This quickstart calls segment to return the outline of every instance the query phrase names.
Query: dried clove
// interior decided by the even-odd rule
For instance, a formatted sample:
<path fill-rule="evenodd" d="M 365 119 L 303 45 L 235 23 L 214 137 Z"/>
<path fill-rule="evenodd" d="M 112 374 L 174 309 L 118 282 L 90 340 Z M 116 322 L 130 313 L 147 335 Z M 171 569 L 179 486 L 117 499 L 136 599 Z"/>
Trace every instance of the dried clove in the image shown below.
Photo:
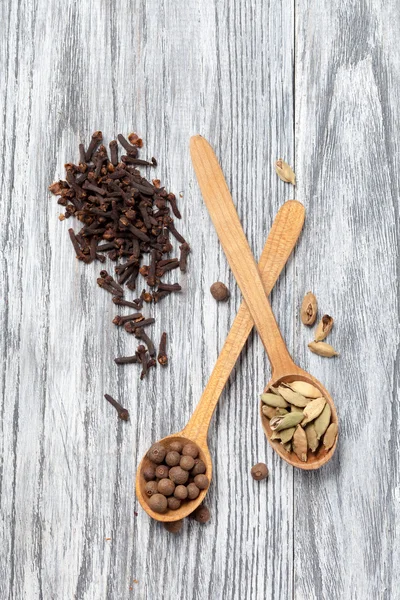
<path fill-rule="evenodd" d="M 168 362 L 168 358 L 166 353 L 167 333 L 163 332 L 161 337 L 157 359 L 160 365 L 162 366 L 166 366 Z"/>
<path fill-rule="evenodd" d="M 129 419 L 129 411 L 125 408 L 121 407 L 123 406 L 108 394 L 103 395 L 107 401 L 117 410 L 119 418 L 126 421 Z"/>

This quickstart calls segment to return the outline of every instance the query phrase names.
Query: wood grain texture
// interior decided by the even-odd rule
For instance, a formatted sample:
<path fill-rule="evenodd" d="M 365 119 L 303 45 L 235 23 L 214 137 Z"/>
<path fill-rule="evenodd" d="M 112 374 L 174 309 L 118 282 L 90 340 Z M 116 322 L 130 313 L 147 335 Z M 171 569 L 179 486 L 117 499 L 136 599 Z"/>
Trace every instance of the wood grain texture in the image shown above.
<path fill-rule="evenodd" d="M 393 600 L 399 590 L 399 417 L 398 402 L 399 126 L 398 89 L 400 81 L 399 14 L 396 0 L 360 2 L 273 2 L 266 0 L 156 0 L 106 1 L 4 0 L 0 4 L 0 78 L 2 226 L 0 230 L 2 321 L 1 329 L 0 543 L 0 597 L 7 599 L 116 599 L 248 600 L 271 599 Z M 296 362 L 319 378 L 334 395 L 341 423 L 341 440 L 334 460 L 318 473 L 296 473 L 268 448 L 259 422 L 257 396 L 270 377 L 269 365 L 257 335 L 248 343 L 212 420 L 209 438 L 215 476 L 207 499 L 213 517 L 206 527 L 187 521 L 181 535 L 173 538 L 139 509 L 134 494 L 136 465 L 151 442 L 183 427 L 200 397 L 241 301 L 198 190 L 189 157 L 189 137 L 200 131 L 215 147 L 252 250 L 259 258 L 274 214 L 293 191 L 276 177 L 272 162 L 280 156 L 295 167 L 298 183 L 295 195 L 306 205 L 307 219 L 301 245 L 272 293 L 272 306 L 288 347 Z M 118 132 L 138 131 L 144 138 L 146 155 L 160 159 L 156 173 L 174 193 L 181 192 L 182 228 L 193 247 L 183 292 L 158 308 L 155 335 L 159 336 L 164 325 L 170 335 L 171 367 L 153 374 L 148 386 L 138 382 L 136 366 L 116 367 L 112 358 L 132 351 L 132 340 L 111 323 L 116 308 L 94 282 L 99 268 L 77 264 L 56 201 L 48 196 L 47 185 L 63 174 L 63 163 L 78 156 L 78 142 L 86 142 L 95 129 L 102 129 L 108 141 Z M 297 318 L 302 295 L 311 287 L 317 295 L 321 308 L 337 319 L 331 339 L 342 355 L 333 361 L 311 355 L 306 346 L 311 336 Z M 131 410 L 131 423 L 119 423 L 103 396 L 104 391 L 119 397 Z M 216 305 L 207 288 L 217 279 L 227 282 L 233 296 L 228 304 Z M 250 480 L 249 467 L 261 459 L 269 465 L 271 476 L 266 486 Z"/>

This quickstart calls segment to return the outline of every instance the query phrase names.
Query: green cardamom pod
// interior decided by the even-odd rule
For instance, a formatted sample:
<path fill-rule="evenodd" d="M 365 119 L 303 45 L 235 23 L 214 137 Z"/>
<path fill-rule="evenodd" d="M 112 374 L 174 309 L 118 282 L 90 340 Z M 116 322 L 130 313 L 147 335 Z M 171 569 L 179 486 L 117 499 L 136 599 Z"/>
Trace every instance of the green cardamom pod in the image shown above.
<path fill-rule="evenodd" d="M 304 325 L 312 326 L 316 320 L 318 307 L 317 300 L 314 294 L 310 291 L 311 292 L 307 292 L 303 299 L 300 311 L 301 319 Z"/>
<path fill-rule="evenodd" d="M 283 408 L 278 407 L 275 409 L 276 415 L 277 416 L 283 416 L 287 414 L 288 414 L 288 410 L 287 410 Z"/>
<path fill-rule="evenodd" d="M 302 423 L 303 426 L 307 424 L 317 418 L 322 412 L 326 404 L 326 399 L 322 397 L 317 399 L 313 400 L 305 407 L 304 412 L 305 419 Z"/>
<path fill-rule="evenodd" d="M 293 450 L 300 460 L 307 463 L 307 439 L 306 434 L 302 427 L 298 425 L 292 439 Z"/>
<path fill-rule="evenodd" d="M 302 413 L 288 413 L 287 415 L 283 416 L 281 422 L 277 423 L 275 428 L 278 432 L 279 431 L 289 428 L 294 427 L 297 425 L 303 420 L 304 416 Z"/>
<path fill-rule="evenodd" d="M 323 439 L 323 444 L 326 450 L 329 450 L 334 444 L 337 435 L 338 429 L 338 427 L 336 423 L 331 423 L 326 432 Z"/>
<path fill-rule="evenodd" d="M 334 323 L 334 319 L 330 316 L 326 314 L 322 318 L 316 328 L 314 340 L 317 342 L 324 340 L 328 335 L 332 329 Z"/>
<path fill-rule="evenodd" d="M 311 384 L 303 381 L 295 381 L 290 383 L 285 384 L 293 390 L 293 391 L 298 393 L 307 398 L 311 398 L 313 399 L 321 397 L 321 392 L 317 388 Z"/>
<path fill-rule="evenodd" d="M 261 398 L 262 402 L 270 406 L 275 407 L 286 408 L 288 407 L 288 403 L 286 402 L 282 396 L 269 393 L 263 393 L 262 395 L 261 393 Z"/>
<path fill-rule="evenodd" d="M 317 342 L 312 342 L 308 344 L 308 348 L 314 353 L 324 357 L 330 357 L 339 356 L 339 353 L 335 351 L 333 347 L 329 344 L 321 341 Z"/>
<path fill-rule="evenodd" d="M 295 431 L 295 427 L 290 428 L 280 431 L 273 431 L 272 435 L 271 436 L 271 440 L 275 440 L 279 439 L 280 440 L 282 444 L 289 442 L 293 436 L 293 435 Z"/>
<path fill-rule="evenodd" d="M 312 423 L 311 423 L 305 427 L 305 431 L 307 439 L 307 443 L 309 448 L 312 452 L 315 452 L 319 444 L 319 443 L 317 435 L 314 424 Z"/>
<path fill-rule="evenodd" d="M 269 424 L 270 426 L 272 431 L 275 431 L 280 423 L 285 417 L 283 416 L 276 416 L 272 418 L 271 419 Z"/>
<path fill-rule="evenodd" d="M 276 409 L 267 405 L 264 404 L 262 407 L 262 411 L 263 415 L 269 419 L 270 419 L 276 416 Z"/>
<path fill-rule="evenodd" d="M 301 412 L 301 413 L 303 412 L 303 408 L 295 406 L 296 405 L 291 405 L 290 409 L 292 413 L 293 412 Z"/>
<path fill-rule="evenodd" d="M 318 441 L 323 436 L 327 429 L 330 423 L 331 417 L 331 408 L 328 402 L 321 413 L 314 422 L 314 425 Z"/>
<path fill-rule="evenodd" d="M 311 401 L 298 393 L 296 392 L 283 384 L 278 388 L 282 397 L 289 403 L 299 407 L 303 408 Z"/>

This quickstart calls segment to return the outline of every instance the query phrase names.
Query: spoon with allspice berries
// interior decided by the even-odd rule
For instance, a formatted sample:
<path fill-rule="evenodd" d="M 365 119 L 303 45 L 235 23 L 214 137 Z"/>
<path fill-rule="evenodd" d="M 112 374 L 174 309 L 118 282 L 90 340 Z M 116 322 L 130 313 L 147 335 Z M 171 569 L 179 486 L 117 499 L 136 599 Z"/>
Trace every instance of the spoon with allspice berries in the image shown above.
<path fill-rule="evenodd" d="M 212 463 L 207 441 L 208 429 L 215 408 L 223 389 L 253 327 L 253 319 L 243 301 L 236 317 L 201 398 L 189 422 L 181 432 L 165 437 L 151 447 L 142 460 L 138 468 L 136 479 L 136 494 L 141 505 L 150 516 L 158 521 L 169 522 L 180 520 L 192 513 L 204 500 L 212 475 Z M 305 214 L 304 207 L 298 201 L 288 201 L 280 209 L 274 221 L 259 263 L 259 269 L 263 280 L 265 292 L 269 294 L 283 269 L 293 249 L 302 229 Z"/>
<path fill-rule="evenodd" d="M 271 380 L 265 390 L 270 397 L 275 396 L 276 400 L 269 398 L 270 408 L 281 408 L 269 421 L 265 413 L 261 412 L 262 424 L 266 435 L 274 450 L 288 463 L 303 470 L 311 470 L 319 468 L 331 459 L 337 445 L 338 419 L 334 403 L 330 395 L 320 382 L 295 364 L 288 351 L 272 311 L 268 298 L 269 291 L 263 282 L 243 230 L 221 168 L 213 150 L 208 142 L 200 135 L 191 138 L 190 144 L 192 161 L 203 197 L 232 271 L 240 288 L 249 311 L 268 355 L 272 370 Z M 320 416 L 322 422 L 317 432 L 317 420 Z M 284 230 L 279 233 L 284 239 L 288 232 Z"/>

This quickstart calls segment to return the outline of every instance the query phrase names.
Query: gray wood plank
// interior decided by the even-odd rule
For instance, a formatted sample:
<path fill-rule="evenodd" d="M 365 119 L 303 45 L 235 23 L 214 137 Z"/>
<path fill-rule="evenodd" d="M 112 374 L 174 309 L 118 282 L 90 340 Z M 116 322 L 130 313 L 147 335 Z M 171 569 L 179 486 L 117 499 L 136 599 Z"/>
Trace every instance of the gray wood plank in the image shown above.
<path fill-rule="evenodd" d="M 400 56 L 397 41 L 399 22 L 398 4 L 394 2 L 346 2 L 339 5 L 325 2 L 296 2 L 296 169 L 298 180 L 298 197 L 306 202 L 308 218 L 297 256 L 296 296 L 299 302 L 304 292 L 312 288 L 318 297 L 322 315 L 325 311 L 337 318 L 331 342 L 343 354 L 336 360 L 323 359 L 308 352 L 306 345 L 312 334 L 297 322 L 297 353 L 300 363 L 324 383 L 337 403 L 340 422 L 340 441 L 335 457 L 327 467 L 314 474 L 295 473 L 295 563 L 294 596 L 297 600 L 329 598 L 342 600 L 398 598 L 400 586 L 399 523 L 399 418 L 398 389 L 399 305 L 398 301 L 399 229 L 398 125 L 400 117 L 397 94 L 400 71 Z"/>
<path fill-rule="evenodd" d="M 0 7 L 5 30 L 1 43 L 1 112 L 4 135 L 0 136 L 2 164 L 1 292 L 5 302 L 2 327 L 0 495 L 0 597 L 13 599 L 32 598 L 122 599 L 127 598 L 235 599 L 284 598 L 293 597 L 293 473 L 268 449 L 258 421 L 257 395 L 269 376 L 269 366 L 258 339 L 251 340 L 223 397 L 210 430 L 210 446 L 214 457 L 215 477 L 208 498 L 213 520 L 205 527 L 188 521 L 181 536 L 172 537 L 138 509 L 133 490 L 137 462 L 152 441 L 182 427 L 189 418 L 215 362 L 241 299 L 201 200 L 189 159 L 189 136 L 198 132 L 208 137 L 217 150 L 254 252 L 259 255 L 276 211 L 291 191 L 274 176 L 272 161 L 280 155 L 293 160 L 293 3 L 222 1 L 73 2 L 7 1 Z M 64 223 L 59 223 L 57 203 L 46 193 L 49 182 L 63 175 L 63 163 L 77 157 L 77 146 L 100 127 L 109 141 L 115 133 L 136 130 L 144 137 L 145 153 L 159 158 L 157 173 L 172 191 L 182 192 L 183 230 L 194 248 L 182 295 L 164 303 L 156 315 L 155 337 L 165 328 L 170 334 L 171 367 L 153 374 L 148 384 L 139 383 L 135 367 L 118 369 L 112 358 L 132 350 L 132 341 L 110 323 L 116 311 L 108 296 L 95 285 L 98 268 L 76 263 Z M 289 347 L 294 348 L 293 317 L 287 309 L 293 302 L 296 263 L 292 259 L 272 298 Z M 105 391 L 117 396 L 129 407 L 132 417 L 130 424 L 119 423 L 102 397 Z M 216 278 L 228 282 L 233 296 L 228 304 L 216 306 L 207 289 Z M 250 466 L 265 459 L 272 472 L 268 485 L 254 483 L 249 476 Z"/>

